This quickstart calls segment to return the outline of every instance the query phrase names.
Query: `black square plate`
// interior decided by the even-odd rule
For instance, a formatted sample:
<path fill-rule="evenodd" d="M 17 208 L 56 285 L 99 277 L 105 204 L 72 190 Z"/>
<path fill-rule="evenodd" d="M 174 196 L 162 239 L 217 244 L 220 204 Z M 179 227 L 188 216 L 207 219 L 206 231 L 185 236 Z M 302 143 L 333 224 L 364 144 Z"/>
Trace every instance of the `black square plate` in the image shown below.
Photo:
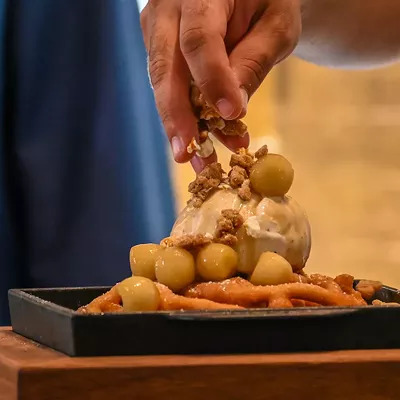
<path fill-rule="evenodd" d="M 106 287 L 89 287 L 85 288 L 70 288 L 9 290 L 9 302 L 13 331 L 42 344 L 71 356 L 103 356 L 169 354 L 209 354 L 320 351 L 354 349 L 377 349 L 400 348 L 400 307 L 340 307 L 242 310 L 236 311 L 190 311 L 92 315 L 82 315 L 74 311 L 110 289 Z M 400 290 L 384 287 L 374 297 L 386 302 L 400 302 Z"/>

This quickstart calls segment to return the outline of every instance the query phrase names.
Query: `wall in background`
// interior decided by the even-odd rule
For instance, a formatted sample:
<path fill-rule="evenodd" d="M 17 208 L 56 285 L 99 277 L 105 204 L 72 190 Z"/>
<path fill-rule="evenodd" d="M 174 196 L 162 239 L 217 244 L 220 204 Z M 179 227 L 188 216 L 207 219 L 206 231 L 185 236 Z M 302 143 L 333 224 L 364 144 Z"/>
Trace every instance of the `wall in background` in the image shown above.
<path fill-rule="evenodd" d="M 307 210 L 313 231 L 313 248 L 308 267 L 311 271 L 319 271 L 333 275 L 345 272 L 361 277 L 381 280 L 396 287 L 400 286 L 400 65 L 373 71 L 356 72 L 331 70 L 311 65 L 296 59 L 292 58 L 276 69 L 274 85 L 275 89 L 274 100 L 276 127 L 283 145 L 284 152 L 294 165 L 295 179 L 292 194 Z"/>

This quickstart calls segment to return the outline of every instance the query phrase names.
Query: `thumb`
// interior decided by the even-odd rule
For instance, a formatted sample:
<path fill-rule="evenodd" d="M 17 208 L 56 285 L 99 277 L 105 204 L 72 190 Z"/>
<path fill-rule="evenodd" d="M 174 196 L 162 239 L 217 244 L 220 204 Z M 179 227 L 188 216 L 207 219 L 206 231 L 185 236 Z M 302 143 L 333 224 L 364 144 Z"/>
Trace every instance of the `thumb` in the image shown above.
<path fill-rule="evenodd" d="M 241 86 L 245 89 L 249 97 L 256 91 L 272 68 L 275 65 L 287 57 L 295 48 L 300 34 L 301 26 L 300 17 L 286 15 L 282 13 L 270 12 L 267 11 L 233 50 L 229 57 L 231 66 L 239 81 Z"/>

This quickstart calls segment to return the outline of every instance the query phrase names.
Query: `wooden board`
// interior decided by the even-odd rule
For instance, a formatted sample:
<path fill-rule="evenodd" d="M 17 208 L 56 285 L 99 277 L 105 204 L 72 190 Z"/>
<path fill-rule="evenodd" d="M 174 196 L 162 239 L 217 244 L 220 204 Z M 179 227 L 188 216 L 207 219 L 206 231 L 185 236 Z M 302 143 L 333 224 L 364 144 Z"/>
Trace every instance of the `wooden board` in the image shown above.
<path fill-rule="evenodd" d="M 167 356 L 91 358 L 71 358 L 41 346 L 13 333 L 8 329 L 0 329 L 0 400 L 118 400 L 123 399 L 204 400 L 238 399 L 265 400 L 273 399 L 294 400 L 310 399 L 325 400 L 376 400 L 400 398 L 400 350 L 368 351 L 356 351 L 304 354 L 267 355 L 203 356 Z"/>

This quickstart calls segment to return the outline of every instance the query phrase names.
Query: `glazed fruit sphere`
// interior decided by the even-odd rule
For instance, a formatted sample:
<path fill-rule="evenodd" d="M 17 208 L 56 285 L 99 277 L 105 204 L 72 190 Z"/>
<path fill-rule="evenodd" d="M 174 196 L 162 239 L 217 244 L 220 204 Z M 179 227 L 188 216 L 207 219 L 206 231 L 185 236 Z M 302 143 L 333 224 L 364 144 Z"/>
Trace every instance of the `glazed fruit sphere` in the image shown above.
<path fill-rule="evenodd" d="M 276 154 L 268 154 L 255 162 L 250 173 L 250 179 L 252 187 L 255 191 L 263 196 L 272 197 L 284 196 L 289 190 L 293 182 L 294 176 L 294 171 L 290 162 L 283 156 Z"/>
<path fill-rule="evenodd" d="M 232 277 L 236 271 L 238 260 L 238 253 L 230 247 L 224 244 L 212 243 L 199 251 L 196 261 L 196 265 L 199 276 L 205 280 L 214 281 L 220 281 Z"/>
<path fill-rule="evenodd" d="M 192 254 L 186 250 L 181 248 L 170 247 L 163 250 L 159 253 L 155 266 L 155 273 L 157 281 L 165 285 L 175 292 L 185 288 L 193 282 L 195 278 L 195 263 Z"/>
<path fill-rule="evenodd" d="M 288 261 L 279 255 L 271 252 L 266 252 L 261 255 L 257 264 L 250 278 L 250 282 L 255 285 L 277 285 L 285 283 L 291 282 L 293 275 L 292 268 Z"/>
<path fill-rule="evenodd" d="M 142 277 L 134 276 L 126 279 L 117 285 L 117 290 L 122 299 L 123 310 L 126 312 L 149 311 L 154 311 L 158 310 L 161 302 L 160 293 L 154 282 L 149 279 Z"/>
<path fill-rule="evenodd" d="M 141 276 L 155 281 L 155 263 L 159 253 L 162 249 L 161 245 L 153 244 L 141 244 L 135 246 L 131 248 L 130 253 L 130 263 L 132 274 L 135 276 Z"/>

